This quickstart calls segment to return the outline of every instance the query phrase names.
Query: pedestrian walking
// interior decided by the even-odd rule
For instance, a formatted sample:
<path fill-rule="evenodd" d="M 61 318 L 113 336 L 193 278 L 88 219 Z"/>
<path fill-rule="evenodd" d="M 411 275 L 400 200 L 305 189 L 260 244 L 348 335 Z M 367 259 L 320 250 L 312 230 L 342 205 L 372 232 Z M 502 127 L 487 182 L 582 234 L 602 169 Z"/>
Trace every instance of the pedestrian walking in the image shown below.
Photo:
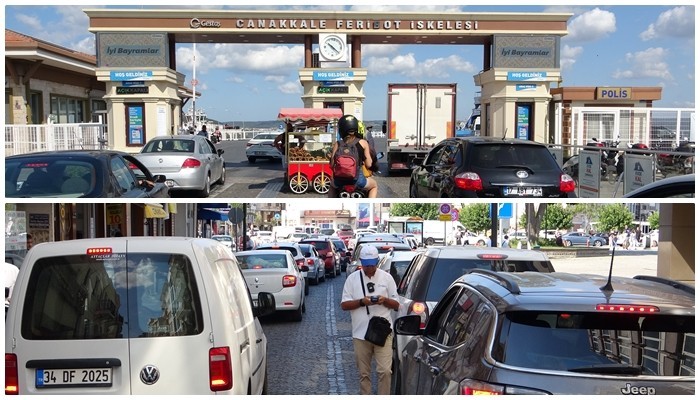
<path fill-rule="evenodd" d="M 349 275 L 346 279 L 340 304 L 342 310 L 351 312 L 352 337 L 356 362 L 360 377 L 360 394 L 371 395 L 371 367 L 373 357 L 376 365 L 378 381 L 378 395 L 390 395 L 392 364 L 392 350 L 393 334 L 389 334 L 383 347 L 364 340 L 370 320 L 373 316 L 380 316 L 387 319 L 393 326 L 391 311 L 399 308 L 398 298 L 395 281 L 389 273 L 376 268 L 379 258 L 378 250 L 373 246 L 367 246 L 362 248 L 360 255 L 361 268 Z"/>
<path fill-rule="evenodd" d="M 510 247 L 509 242 L 509 236 L 506 234 L 503 239 L 501 243 L 501 247 L 504 248 L 506 248 Z"/>
<path fill-rule="evenodd" d="M 609 247 L 610 251 L 611 251 L 615 248 L 617 240 L 617 235 L 615 231 L 611 231 L 609 237 Z"/>
<path fill-rule="evenodd" d="M 640 247 L 643 249 L 644 247 L 642 241 L 642 234 L 641 229 L 638 225 L 635 231 L 635 243 L 634 245 L 635 249 Z"/>
<path fill-rule="evenodd" d="M 208 134 L 206 125 L 202 125 L 201 131 L 198 132 L 197 135 L 201 136 L 205 136 L 203 137 L 208 138 Z"/>

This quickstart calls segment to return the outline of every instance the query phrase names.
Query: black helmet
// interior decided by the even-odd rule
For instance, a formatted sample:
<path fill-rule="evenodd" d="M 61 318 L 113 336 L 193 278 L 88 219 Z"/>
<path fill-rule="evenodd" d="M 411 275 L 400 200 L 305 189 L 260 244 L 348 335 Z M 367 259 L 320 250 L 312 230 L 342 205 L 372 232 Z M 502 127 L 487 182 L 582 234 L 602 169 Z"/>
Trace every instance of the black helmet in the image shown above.
<path fill-rule="evenodd" d="M 356 134 L 359 130 L 359 122 L 357 118 L 352 115 L 344 115 L 339 119 L 338 123 L 338 127 L 339 133 L 341 138 L 344 138 L 349 135 L 349 131 L 354 131 Z"/>

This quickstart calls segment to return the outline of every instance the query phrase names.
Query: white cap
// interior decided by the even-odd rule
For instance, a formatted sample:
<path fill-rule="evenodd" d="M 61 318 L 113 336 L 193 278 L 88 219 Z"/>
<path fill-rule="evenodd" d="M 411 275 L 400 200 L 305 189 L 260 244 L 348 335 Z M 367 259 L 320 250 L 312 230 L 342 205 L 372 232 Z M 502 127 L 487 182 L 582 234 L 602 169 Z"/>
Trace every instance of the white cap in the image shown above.
<path fill-rule="evenodd" d="M 377 265 L 379 260 L 379 254 L 377 248 L 374 246 L 368 245 L 362 247 L 359 257 L 362 265 L 364 266 L 371 265 Z"/>

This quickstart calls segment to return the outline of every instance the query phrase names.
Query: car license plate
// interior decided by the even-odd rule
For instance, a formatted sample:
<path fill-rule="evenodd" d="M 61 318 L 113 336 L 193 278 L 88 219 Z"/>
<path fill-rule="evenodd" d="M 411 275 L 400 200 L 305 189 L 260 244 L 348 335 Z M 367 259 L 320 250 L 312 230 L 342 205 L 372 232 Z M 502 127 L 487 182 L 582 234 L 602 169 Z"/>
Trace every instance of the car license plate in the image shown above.
<path fill-rule="evenodd" d="M 81 369 L 36 369 L 35 382 L 36 388 L 47 388 L 61 386 L 70 386 L 105 387 L 112 386 L 112 368 L 85 368 Z"/>
<path fill-rule="evenodd" d="M 255 151 L 254 154 L 257 155 L 263 155 L 266 153 L 263 151 Z"/>
<path fill-rule="evenodd" d="M 174 185 L 174 181 L 172 180 L 166 180 L 165 182 L 166 186 L 171 187 L 175 186 Z"/>
<path fill-rule="evenodd" d="M 542 196 L 542 187 L 507 187 L 503 189 L 504 195 L 509 196 Z"/>

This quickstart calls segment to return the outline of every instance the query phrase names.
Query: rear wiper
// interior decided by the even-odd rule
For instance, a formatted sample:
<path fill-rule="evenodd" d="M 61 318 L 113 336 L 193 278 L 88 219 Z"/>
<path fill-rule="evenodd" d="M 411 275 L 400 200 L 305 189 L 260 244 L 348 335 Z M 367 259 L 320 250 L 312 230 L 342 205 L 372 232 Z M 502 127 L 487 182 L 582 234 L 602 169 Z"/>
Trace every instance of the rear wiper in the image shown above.
<path fill-rule="evenodd" d="M 535 172 L 528 166 L 524 165 L 512 164 L 508 164 L 510 165 L 499 165 L 495 167 L 498 168 L 519 168 L 526 169 L 531 172 Z"/>
<path fill-rule="evenodd" d="M 642 366 L 638 366 L 615 364 L 599 364 L 597 365 L 593 365 L 582 367 L 573 368 L 568 370 L 570 372 L 584 372 L 597 373 L 619 375 L 637 375 L 641 374 L 642 370 Z"/>

